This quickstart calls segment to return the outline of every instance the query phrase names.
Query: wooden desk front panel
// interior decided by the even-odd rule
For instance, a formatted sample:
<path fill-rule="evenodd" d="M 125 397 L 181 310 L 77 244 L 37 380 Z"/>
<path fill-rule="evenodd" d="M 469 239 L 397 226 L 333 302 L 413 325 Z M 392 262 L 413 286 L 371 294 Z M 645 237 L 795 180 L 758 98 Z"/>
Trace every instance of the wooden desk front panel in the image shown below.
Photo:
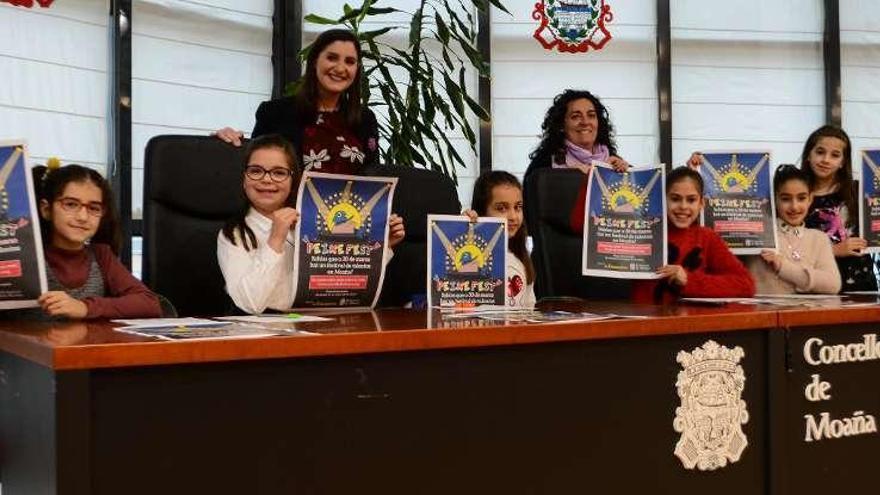
<path fill-rule="evenodd" d="M 426 494 L 471 493 L 580 493 L 765 494 L 767 425 L 765 409 L 767 362 L 765 330 L 712 334 L 699 334 L 483 348 L 249 362 L 94 370 L 90 373 L 92 494 L 98 495 L 176 493 L 252 494 L 289 493 L 349 494 L 353 493 Z M 729 347 L 739 345 L 746 351 L 743 364 L 747 378 L 743 399 L 749 404 L 750 420 L 743 428 L 750 442 L 740 461 L 713 472 L 687 471 L 673 453 L 679 435 L 671 425 L 680 401 L 675 387 L 678 370 L 677 352 L 701 346 L 710 337 Z"/>
<path fill-rule="evenodd" d="M 875 322 L 814 326 L 791 326 L 786 330 L 787 360 L 785 400 L 785 428 L 786 440 L 782 454 L 788 459 L 787 486 L 785 493 L 877 493 L 877 483 L 872 481 L 880 454 L 880 435 L 877 431 L 880 414 L 880 358 L 877 338 L 880 334 L 880 324 Z M 864 344 L 866 337 L 874 342 L 873 359 L 836 363 L 822 362 L 822 357 L 833 358 L 840 350 L 839 346 Z M 873 432 L 866 432 L 868 415 L 876 426 Z M 854 353 L 859 347 L 850 347 Z"/>

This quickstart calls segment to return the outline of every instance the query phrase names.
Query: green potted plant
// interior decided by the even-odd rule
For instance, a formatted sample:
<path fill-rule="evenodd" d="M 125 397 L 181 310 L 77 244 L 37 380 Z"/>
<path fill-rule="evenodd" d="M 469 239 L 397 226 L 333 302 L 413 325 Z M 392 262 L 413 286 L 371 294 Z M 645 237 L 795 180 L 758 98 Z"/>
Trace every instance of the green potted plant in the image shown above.
<path fill-rule="evenodd" d="M 357 34 L 363 49 L 364 74 L 362 91 L 365 104 L 378 109 L 381 161 L 388 164 L 415 165 L 439 170 L 457 181 L 456 169 L 467 165 L 448 137 L 448 133 L 460 130 L 476 154 L 476 134 L 470 121 L 472 115 L 489 122 L 490 116 L 467 90 L 465 77 L 467 69 L 473 68 L 480 77 L 489 77 L 489 67 L 476 48 L 477 20 L 468 4 L 483 12 L 493 5 L 509 13 L 499 0 L 421 0 L 410 16 L 408 42 L 404 48 L 388 42 L 389 34 L 401 26 L 390 26 L 366 31 L 364 20 L 381 21 L 389 15 L 405 12 L 397 8 L 379 6 L 380 0 L 365 0 L 359 8 L 345 5 L 343 14 L 337 20 L 311 14 L 304 17 L 307 22 L 325 25 L 344 26 Z M 305 57 L 309 50 L 307 46 L 301 55 Z M 289 92 L 297 90 L 295 82 Z"/>

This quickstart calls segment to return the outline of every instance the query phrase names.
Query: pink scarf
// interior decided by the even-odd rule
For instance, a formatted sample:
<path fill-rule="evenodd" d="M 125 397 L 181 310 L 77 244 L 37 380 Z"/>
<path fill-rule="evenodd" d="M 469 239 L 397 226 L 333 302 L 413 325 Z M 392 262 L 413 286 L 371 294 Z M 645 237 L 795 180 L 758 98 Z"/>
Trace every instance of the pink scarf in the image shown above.
<path fill-rule="evenodd" d="M 553 163 L 553 168 L 569 168 L 575 165 L 583 164 L 584 165 L 590 165 L 593 160 L 607 162 L 609 155 L 609 151 L 606 145 L 598 144 L 594 145 L 592 151 L 583 148 L 575 144 L 568 140 L 565 140 L 566 151 L 565 164 Z"/>

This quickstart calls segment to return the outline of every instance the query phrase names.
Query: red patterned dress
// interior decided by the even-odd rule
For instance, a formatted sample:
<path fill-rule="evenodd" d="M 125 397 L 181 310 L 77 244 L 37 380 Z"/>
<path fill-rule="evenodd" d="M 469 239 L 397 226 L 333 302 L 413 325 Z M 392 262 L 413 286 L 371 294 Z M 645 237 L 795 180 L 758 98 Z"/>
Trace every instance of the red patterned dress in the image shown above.
<path fill-rule="evenodd" d="M 304 170 L 308 170 L 338 174 L 358 174 L 364 162 L 365 156 L 365 150 L 364 145 L 355 133 L 350 130 L 340 112 L 319 112 L 315 123 L 306 126 L 304 130 L 302 152 Z"/>

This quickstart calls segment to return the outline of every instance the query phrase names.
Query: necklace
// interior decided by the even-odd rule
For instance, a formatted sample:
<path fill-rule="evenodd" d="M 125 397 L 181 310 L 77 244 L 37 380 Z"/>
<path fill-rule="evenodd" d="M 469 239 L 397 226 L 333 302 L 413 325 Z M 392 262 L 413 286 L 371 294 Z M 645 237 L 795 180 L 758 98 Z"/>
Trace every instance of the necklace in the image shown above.
<path fill-rule="evenodd" d="M 795 261 L 799 261 L 802 259 L 801 244 L 804 234 L 803 225 L 795 226 L 790 225 L 784 222 L 780 222 L 780 229 L 787 244 L 788 252 L 790 258 Z"/>

